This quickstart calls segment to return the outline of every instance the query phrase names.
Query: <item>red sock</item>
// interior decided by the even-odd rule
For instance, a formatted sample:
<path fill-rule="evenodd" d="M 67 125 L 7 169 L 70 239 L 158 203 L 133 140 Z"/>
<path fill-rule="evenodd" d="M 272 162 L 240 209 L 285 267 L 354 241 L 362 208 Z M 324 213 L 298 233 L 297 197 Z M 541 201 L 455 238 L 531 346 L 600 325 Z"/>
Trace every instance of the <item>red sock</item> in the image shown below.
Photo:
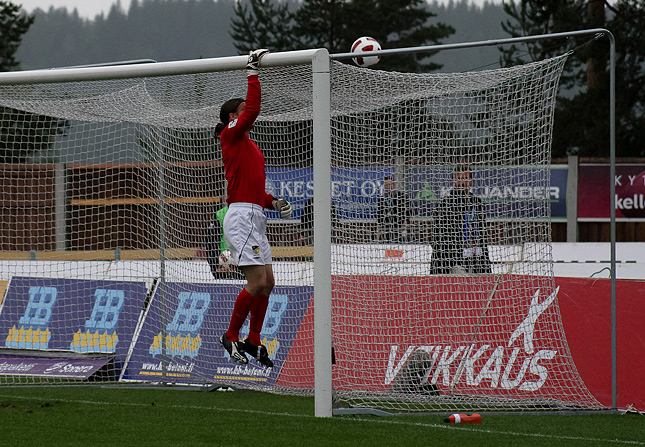
<path fill-rule="evenodd" d="M 250 325 L 248 338 L 251 344 L 258 346 L 261 344 L 261 333 L 269 301 L 269 297 L 266 295 L 258 295 L 255 304 L 251 309 Z"/>
<path fill-rule="evenodd" d="M 239 340 L 239 332 L 244 323 L 249 312 L 254 306 L 254 304 L 258 301 L 258 297 L 252 296 L 244 287 L 237 298 L 234 307 L 233 313 L 231 317 L 229 328 L 226 334 L 226 338 L 231 342 Z"/>

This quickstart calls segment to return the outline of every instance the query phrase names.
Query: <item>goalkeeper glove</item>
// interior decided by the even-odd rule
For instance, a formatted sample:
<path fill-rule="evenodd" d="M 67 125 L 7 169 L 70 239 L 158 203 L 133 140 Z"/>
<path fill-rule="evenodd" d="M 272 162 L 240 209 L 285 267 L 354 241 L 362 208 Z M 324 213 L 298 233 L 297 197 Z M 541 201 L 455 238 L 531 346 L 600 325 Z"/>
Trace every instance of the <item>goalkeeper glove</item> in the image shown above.
<path fill-rule="evenodd" d="M 292 213 L 292 209 L 288 201 L 284 199 L 277 199 L 274 208 L 279 211 L 282 218 L 286 219 L 290 218 Z"/>
<path fill-rule="evenodd" d="M 249 54 L 246 69 L 247 67 L 247 76 L 256 75 L 258 74 L 259 64 L 260 61 L 263 56 L 269 53 L 269 49 L 258 49 L 250 52 Z"/>

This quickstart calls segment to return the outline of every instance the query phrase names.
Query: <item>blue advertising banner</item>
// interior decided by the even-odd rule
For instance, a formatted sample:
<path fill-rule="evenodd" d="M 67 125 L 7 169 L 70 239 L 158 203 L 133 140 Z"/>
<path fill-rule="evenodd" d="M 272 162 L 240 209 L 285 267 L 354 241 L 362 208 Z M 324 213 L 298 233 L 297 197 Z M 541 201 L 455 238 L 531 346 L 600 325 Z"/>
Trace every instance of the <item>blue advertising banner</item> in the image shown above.
<path fill-rule="evenodd" d="M 473 194 L 480 197 L 486 203 L 489 216 L 499 218 L 529 218 L 544 217 L 548 211 L 545 207 L 550 206 L 551 218 L 566 218 L 567 165 L 552 166 L 550 170 L 527 167 L 501 167 L 473 169 Z M 375 220 L 378 200 L 383 196 L 383 185 L 385 176 L 394 176 L 394 167 L 332 168 L 332 199 L 339 218 L 349 220 Z M 430 218 L 435 205 L 452 187 L 452 166 L 421 166 L 406 168 L 404 181 L 399 181 L 398 187 L 403 189 L 413 208 L 413 217 Z M 267 168 L 266 191 L 276 197 L 287 198 L 294 209 L 292 219 L 300 219 L 305 205 L 313 196 L 313 168 Z M 268 211 L 269 218 L 278 219 L 279 215 L 274 211 Z"/>
<path fill-rule="evenodd" d="M 549 198 L 551 205 L 551 217 L 554 219 L 567 219 L 567 210 L 566 197 L 568 178 L 568 167 L 565 165 L 551 165 L 550 178 Z"/>
<path fill-rule="evenodd" d="M 274 364 L 274 368 L 266 368 L 252 358 L 246 366 L 233 361 L 219 343 L 220 336 L 227 331 L 234 303 L 242 287 L 228 284 L 207 284 L 167 283 L 164 290 L 157 289 L 152 299 L 123 377 L 126 380 L 167 380 L 187 383 L 229 381 L 251 381 L 273 385 L 286 358 L 313 293 L 313 286 L 276 286 L 271 295 L 262 332 L 263 341 Z M 240 334 L 242 340 L 248 335 L 248 319 Z"/>
<path fill-rule="evenodd" d="M 114 354 L 116 368 L 124 362 L 144 304 L 148 288 L 144 282 L 135 282 L 19 277 L 13 277 L 8 287 L 0 316 L 0 336 L 4 342 L 4 347 L 31 350 L 72 351 L 78 353 L 91 353 Z"/>
<path fill-rule="evenodd" d="M 567 168 L 546 170 L 527 167 L 497 167 L 491 168 L 472 169 L 473 184 L 472 193 L 483 201 L 487 208 L 488 218 L 508 219 L 523 218 L 544 218 L 549 210 L 544 208 L 550 206 L 551 217 L 566 217 L 566 188 Z M 451 167 L 428 166 L 407 169 L 407 194 L 418 217 L 431 217 L 434 207 L 452 188 L 453 171 Z"/>
<path fill-rule="evenodd" d="M 395 170 L 390 167 L 356 167 L 354 168 L 333 168 L 331 173 L 332 189 L 332 201 L 335 206 L 339 218 L 355 220 L 360 219 L 375 219 L 377 202 L 383 193 L 383 179 L 387 176 L 393 176 Z M 294 211 L 292 219 L 300 219 L 305 205 L 313 196 L 313 168 L 266 168 L 266 191 L 276 197 L 288 199 Z M 268 211 L 268 217 L 277 219 L 280 217 L 277 211 Z"/>

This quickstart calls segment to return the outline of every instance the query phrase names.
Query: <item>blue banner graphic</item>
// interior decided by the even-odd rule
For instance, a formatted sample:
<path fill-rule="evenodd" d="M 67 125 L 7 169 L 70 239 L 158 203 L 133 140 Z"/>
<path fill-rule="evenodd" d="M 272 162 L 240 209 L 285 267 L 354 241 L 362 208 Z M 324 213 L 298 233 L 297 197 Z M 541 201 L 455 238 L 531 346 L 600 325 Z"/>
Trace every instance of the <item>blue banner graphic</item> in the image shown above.
<path fill-rule="evenodd" d="M 266 368 L 252 358 L 247 365 L 238 364 L 230 358 L 219 342 L 220 336 L 227 331 L 234 303 L 243 285 L 213 284 L 166 283 L 163 290 L 159 288 L 154 293 L 123 378 L 127 380 L 162 380 L 190 383 L 215 383 L 222 381 L 260 382 L 269 385 L 274 383 L 286 358 L 313 293 L 313 286 L 276 286 L 271 294 L 262 332 L 262 343 L 266 345 L 270 357 L 274 363 L 274 368 Z M 239 334 L 242 340 L 248 333 L 248 321 Z"/>
<path fill-rule="evenodd" d="M 488 216 L 500 218 L 544 218 L 549 211 L 552 218 L 566 218 L 567 166 L 552 166 L 550 170 L 527 167 L 501 167 L 473 169 L 473 194 L 482 198 L 487 207 Z M 395 177 L 394 167 L 332 168 L 332 200 L 339 219 L 352 220 L 372 220 L 376 218 L 377 202 L 383 195 L 383 183 L 386 176 Z M 420 166 L 406 168 L 405 173 L 400 175 L 397 186 L 404 191 L 412 207 L 412 217 L 427 218 L 432 217 L 432 211 L 442 196 L 446 195 L 451 188 L 453 166 Z M 306 204 L 313 196 L 313 168 L 267 168 L 266 190 L 274 196 L 288 199 L 294 210 L 292 219 L 300 219 Z M 269 218 L 280 219 L 277 211 L 268 211 Z"/>
<path fill-rule="evenodd" d="M 566 217 L 566 192 L 567 170 L 554 168 L 549 170 L 526 167 L 495 167 L 495 168 L 472 169 L 473 186 L 471 192 L 482 200 L 487 208 L 488 218 L 514 219 L 519 218 L 545 218 L 550 211 L 552 217 Z M 408 168 L 406 180 L 407 188 L 406 193 L 418 217 L 431 217 L 434 207 L 452 188 L 453 171 L 451 167 L 433 167 Z"/>
<path fill-rule="evenodd" d="M 358 167 L 354 168 L 333 168 L 331 175 L 332 200 L 339 218 L 344 219 L 375 219 L 377 202 L 383 193 L 383 181 L 384 177 L 393 175 L 395 169 L 383 167 Z M 294 211 L 292 218 L 300 219 L 306 203 L 313 198 L 313 168 L 267 168 L 266 191 L 275 197 L 288 199 Z M 280 217 L 277 211 L 268 211 L 268 217 L 277 219 Z"/>
<path fill-rule="evenodd" d="M 81 353 L 91 353 L 114 354 L 117 367 L 124 362 L 145 301 L 148 287 L 144 282 L 133 282 L 43 278 L 13 277 L 8 287 L 0 316 L 0 333 L 5 347 L 29 350 L 42 350 L 71 351 Z"/>

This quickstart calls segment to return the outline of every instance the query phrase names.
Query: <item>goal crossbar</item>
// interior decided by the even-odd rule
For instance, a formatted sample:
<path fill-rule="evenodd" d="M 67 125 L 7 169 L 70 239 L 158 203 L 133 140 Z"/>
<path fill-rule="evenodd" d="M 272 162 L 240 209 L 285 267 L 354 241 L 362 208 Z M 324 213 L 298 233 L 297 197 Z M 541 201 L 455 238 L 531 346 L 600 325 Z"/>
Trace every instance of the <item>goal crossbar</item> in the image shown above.
<path fill-rule="evenodd" d="M 81 81 L 94 81 L 133 78 L 155 77 L 239 70 L 244 69 L 247 62 L 247 56 L 232 56 L 224 57 L 175 61 L 103 66 L 92 66 L 72 68 L 47 69 L 0 73 L 0 85 L 10 85 L 72 82 Z M 313 49 L 284 52 L 268 53 L 262 60 L 262 67 L 273 67 L 310 64 L 315 53 L 320 50 Z"/>
<path fill-rule="evenodd" d="M 426 52 L 432 52 L 489 46 L 497 46 L 518 43 L 525 43 L 536 42 L 545 39 L 564 38 L 593 35 L 602 36 L 607 36 L 612 44 L 612 46 L 614 41 L 613 36 L 608 30 L 601 28 L 557 33 L 510 38 L 458 43 L 413 47 L 390 49 L 386 49 L 370 52 L 376 55 L 403 54 Z M 329 56 L 334 60 L 341 60 L 355 57 L 354 53 L 336 53 Z"/>

